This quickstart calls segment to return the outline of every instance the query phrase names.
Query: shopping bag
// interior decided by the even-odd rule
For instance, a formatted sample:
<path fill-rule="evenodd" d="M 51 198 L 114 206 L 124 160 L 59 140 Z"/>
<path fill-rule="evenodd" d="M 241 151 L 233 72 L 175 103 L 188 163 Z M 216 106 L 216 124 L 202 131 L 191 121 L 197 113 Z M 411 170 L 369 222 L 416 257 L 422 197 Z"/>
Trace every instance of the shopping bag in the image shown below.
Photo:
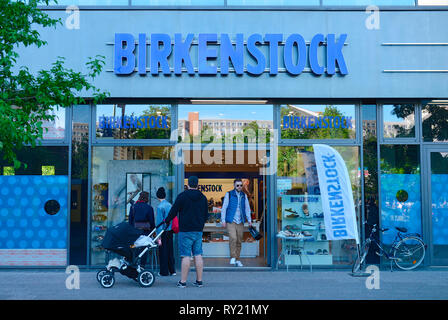
<path fill-rule="evenodd" d="M 179 223 L 177 215 L 172 221 L 172 225 L 171 227 L 173 232 L 177 234 L 179 231 Z"/>
<path fill-rule="evenodd" d="M 250 226 L 249 229 L 249 231 L 252 236 L 255 240 L 259 240 L 263 237 L 262 236 L 253 226 Z"/>

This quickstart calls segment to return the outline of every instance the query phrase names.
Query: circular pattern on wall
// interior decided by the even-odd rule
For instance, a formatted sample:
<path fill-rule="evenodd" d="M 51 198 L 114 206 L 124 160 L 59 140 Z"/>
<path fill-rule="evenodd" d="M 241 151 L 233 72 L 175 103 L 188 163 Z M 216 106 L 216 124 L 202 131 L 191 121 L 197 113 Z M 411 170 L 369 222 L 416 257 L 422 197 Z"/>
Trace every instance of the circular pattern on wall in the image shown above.
<path fill-rule="evenodd" d="M 44 208 L 45 212 L 50 215 L 54 215 L 58 213 L 60 209 L 60 205 L 58 201 L 54 200 L 49 200 L 45 203 Z"/>

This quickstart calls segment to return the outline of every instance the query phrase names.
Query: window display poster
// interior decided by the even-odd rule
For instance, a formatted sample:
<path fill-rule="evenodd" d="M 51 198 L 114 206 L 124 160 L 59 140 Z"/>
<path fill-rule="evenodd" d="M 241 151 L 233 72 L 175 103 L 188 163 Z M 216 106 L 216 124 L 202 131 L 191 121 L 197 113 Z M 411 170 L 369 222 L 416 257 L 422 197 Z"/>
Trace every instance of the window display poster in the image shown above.
<path fill-rule="evenodd" d="M 394 227 L 402 227 L 407 228 L 409 233 L 422 233 L 421 217 L 420 178 L 420 174 L 381 174 L 381 199 L 382 203 L 381 210 L 381 227 L 394 230 Z M 386 232 L 382 234 L 382 241 L 386 244 L 391 244 L 395 236 L 395 232 Z M 403 190 L 408 195 L 403 199 L 398 199 L 397 196 Z"/>
<path fill-rule="evenodd" d="M 126 204 L 126 215 L 128 218 L 132 204 L 137 201 L 141 192 L 145 191 L 149 193 L 151 198 L 151 175 L 148 173 L 126 173 L 126 193 L 127 197 Z"/>
<path fill-rule="evenodd" d="M 109 186 L 108 191 L 108 227 L 124 221 L 129 211 L 130 206 L 128 202 L 131 198 L 136 202 L 141 191 L 146 191 L 150 193 L 150 203 L 155 211 L 159 202 L 155 196 L 155 191 L 160 187 L 164 187 L 166 191 L 168 201 L 172 200 L 173 178 L 170 174 L 170 160 L 112 160 L 108 162 L 107 181 Z"/>
<path fill-rule="evenodd" d="M 322 217 L 322 212 L 321 195 L 281 195 L 282 203 L 282 219 L 289 219 L 297 217 L 300 218 L 315 218 Z"/>

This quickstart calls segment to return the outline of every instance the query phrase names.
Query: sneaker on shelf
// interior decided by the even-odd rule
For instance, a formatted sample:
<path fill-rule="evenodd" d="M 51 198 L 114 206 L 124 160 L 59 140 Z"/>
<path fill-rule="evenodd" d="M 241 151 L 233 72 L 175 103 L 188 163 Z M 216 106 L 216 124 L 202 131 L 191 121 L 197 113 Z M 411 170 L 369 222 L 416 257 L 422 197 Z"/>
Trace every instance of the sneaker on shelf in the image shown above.
<path fill-rule="evenodd" d="M 180 281 L 178 281 L 177 286 L 179 288 L 186 288 L 186 283 L 187 282 L 183 283 Z"/>
<path fill-rule="evenodd" d="M 241 261 L 236 261 L 236 266 L 239 267 L 243 267 L 243 263 L 242 265 Z"/>
<path fill-rule="evenodd" d="M 284 210 L 287 212 L 292 213 L 298 215 L 299 215 L 299 213 L 291 208 L 288 208 Z"/>
<path fill-rule="evenodd" d="M 312 237 L 313 236 L 310 232 L 306 231 L 302 231 L 302 235 L 306 237 Z"/>
<path fill-rule="evenodd" d="M 203 286 L 203 282 L 201 281 L 196 280 L 193 284 L 194 286 L 198 287 L 202 287 Z"/>
<path fill-rule="evenodd" d="M 302 225 L 302 229 L 305 230 L 314 230 L 316 229 L 316 225 L 310 222 L 304 222 Z"/>
<path fill-rule="evenodd" d="M 322 255 L 323 254 L 322 249 L 318 249 L 316 252 L 317 255 Z"/>
<path fill-rule="evenodd" d="M 305 221 L 303 224 L 303 225 L 308 226 L 314 227 L 316 225 L 314 224 L 313 223 L 309 221 Z"/>
<path fill-rule="evenodd" d="M 295 218 L 299 217 L 299 214 L 293 213 L 289 214 L 288 214 L 284 217 L 288 218 L 292 218 L 290 219 Z"/>
<path fill-rule="evenodd" d="M 235 258 L 231 258 L 230 260 L 230 264 L 233 265 L 237 264 L 236 263 L 236 259 Z"/>

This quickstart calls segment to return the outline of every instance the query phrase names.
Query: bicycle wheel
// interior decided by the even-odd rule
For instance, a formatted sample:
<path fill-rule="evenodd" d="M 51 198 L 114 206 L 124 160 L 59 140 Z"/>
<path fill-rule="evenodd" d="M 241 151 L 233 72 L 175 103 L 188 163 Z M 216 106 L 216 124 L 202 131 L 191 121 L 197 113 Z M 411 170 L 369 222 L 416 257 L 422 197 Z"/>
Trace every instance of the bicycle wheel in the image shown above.
<path fill-rule="evenodd" d="M 369 250 L 370 244 L 371 242 L 368 240 L 367 239 L 361 251 L 352 267 L 352 273 L 355 273 L 359 271 L 364 263 Z"/>
<path fill-rule="evenodd" d="M 422 263 L 425 256 L 425 244 L 420 238 L 416 237 L 407 237 L 399 241 L 394 250 L 394 261 L 397 267 L 403 270 L 411 270 L 416 268 Z"/>

